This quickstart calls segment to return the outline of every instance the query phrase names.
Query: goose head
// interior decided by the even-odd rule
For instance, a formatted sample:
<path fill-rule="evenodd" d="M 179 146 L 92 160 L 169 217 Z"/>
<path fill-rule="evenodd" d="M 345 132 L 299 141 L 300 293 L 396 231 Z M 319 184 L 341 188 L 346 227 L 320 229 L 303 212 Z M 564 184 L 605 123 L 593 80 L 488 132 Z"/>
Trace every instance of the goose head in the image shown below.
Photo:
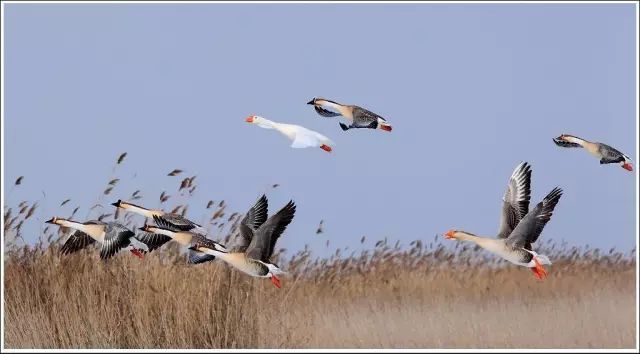
<path fill-rule="evenodd" d="M 52 224 L 59 224 L 59 221 L 64 220 L 62 219 L 57 217 L 53 217 L 49 220 L 45 221 L 45 223 Z"/>
<path fill-rule="evenodd" d="M 259 126 L 263 128 L 273 128 L 273 122 L 262 117 L 257 115 L 250 115 L 244 120 L 248 123 L 254 124 Z"/>
<path fill-rule="evenodd" d="M 444 234 L 444 235 L 446 239 L 451 239 L 458 240 L 463 239 L 468 236 L 476 236 L 472 234 L 461 230 L 452 229 L 448 231 Z"/>

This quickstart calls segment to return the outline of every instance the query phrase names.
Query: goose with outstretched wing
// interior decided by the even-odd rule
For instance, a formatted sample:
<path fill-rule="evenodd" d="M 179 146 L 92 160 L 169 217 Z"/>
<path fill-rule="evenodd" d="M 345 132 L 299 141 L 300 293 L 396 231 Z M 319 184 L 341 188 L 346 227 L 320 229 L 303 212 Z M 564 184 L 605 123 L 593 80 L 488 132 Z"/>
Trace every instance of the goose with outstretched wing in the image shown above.
<path fill-rule="evenodd" d="M 241 244 L 240 247 L 231 252 L 221 250 L 210 247 L 204 244 L 195 243 L 190 249 L 218 257 L 233 267 L 253 277 L 270 278 L 273 284 L 280 289 L 281 282 L 277 275 L 285 273 L 274 263 L 270 259 L 274 252 L 275 244 L 286 228 L 291 222 L 295 214 L 296 207 L 292 200 L 280 210 L 269 218 L 249 234 L 244 234 L 251 237 L 248 245 Z M 241 242 L 246 242 L 248 237 L 241 237 Z"/>
<path fill-rule="evenodd" d="M 510 178 L 508 187 L 503 197 L 503 203 L 500 227 L 497 238 L 481 237 L 468 232 L 453 229 L 444 234 L 447 239 L 472 242 L 514 264 L 530 268 L 538 279 L 543 279 L 548 274 L 542 265 L 551 264 L 547 256 L 538 253 L 532 250 L 532 244 L 537 240 L 546 224 L 550 219 L 557 204 L 563 192 L 561 188 L 554 188 L 533 210 L 529 211 L 531 175 L 531 169 L 528 163 L 524 162 L 517 166 Z"/>

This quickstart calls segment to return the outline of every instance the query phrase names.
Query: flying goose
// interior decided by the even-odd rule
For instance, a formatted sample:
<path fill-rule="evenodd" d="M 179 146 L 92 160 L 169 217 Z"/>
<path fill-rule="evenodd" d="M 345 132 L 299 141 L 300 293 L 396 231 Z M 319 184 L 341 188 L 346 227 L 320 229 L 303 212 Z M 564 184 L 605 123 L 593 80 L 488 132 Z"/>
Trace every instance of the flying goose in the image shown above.
<path fill-rule="evenodd" d="M 274 122 L 260 116 L 252 115 L 245 119 L 246 122 L 258 125 L 260 127 L 267 129 L 274 129 L 286 136 L 292 141 L 291 147 L 296 148 L 319 147 L 327 152 L 331 152 L 333 143 L 329 138 L 319 133 L 298 125 Z"/>
<path fill-rule="evenodd" d="M 553 139 L 554 143 L 560 147 L 571 148 L 583 148 L 593 155 L 600 159 L 600 164 L 620 163 L 621 167 L 629 171 L 633 171 L 633 165 L 631 159 L 616 149 L 603 143 L 593 142 L 574 136 L 566 134 L 563 134 L 558 137 Z"/>
<path fill-rule="evenodd" d="M 190 247 L 195 244 L 204 245 L 209 248 L 223 252 L 227 251 L 225 247 L 219 243 L 208 238 L 201 234 L 190 231 L 175 231 L 175 229 L 170 229 L 163 226 L 157 226 L 145 224 L 140 230 L 149 233 L 164 236 L 172 240 L 185 247 L 189 250 L 188 263 L 193 264 L 197 264 L 209 261 L 215 259 L 215 256 L 210 254 L 206 254 L 197 250 L 192 250 Z"/>
<path fill-rule="evenodd" d="M 331 117 L 342 116 L 350 121 L 351 125 L 348 126 L 343 123 L 338 123 L 343 131 L 350 129 L 359 128 L 380 129 L 386 131 L 392 131 L 392 126 L 388 124 L 384 118 L 370 111 L 355 105 L 345 105 L 329 100 L 321 98 L 314 98 L 306 104 L 313 105 L 318 114 L 325 117 Z M 326 109 L 327 107 L 338 112 L 336 112 Z"/>
<path fill-rule="evenodd" d="M 83 223 L 56 217 L 45 222 L 47 223 L 67 227 L 76 230 L 65 242 L 60 251 L 63 254 L 69 254 L 80 250 L 97 241 L 101 244 L 100 258 L 104 260 L 109 259 L 121 250 L 128 250 L 139 258 L 143 258 L 143 252 L 150 251 L 144 236 L 138 236 L 133 232 L 121 224 L 116 222 L 110 222 L 106 223 L 98 220 L 91 220 Z"/>
<path fill-rule="evenodd" d="M 480 237 L 470 233 L 458 230 L 450 230 L 444 235 L 448 239 L 453 239 L 461 241 L 470 241 L 514 264 L 531 268 L 536 278 L 543 279 L 547 274 L 542 265 L 551 264 L 547 256 L 539 254 L 533 251 L 531 246 L 538 238 L 546 224 L 550 219 L 555 207 L 563 193 L 562 189 L 556 187 L 533 209 L 529 212 L 531 171 L 529 164 L 523 161 L 516 168 L 510 178 L 508 187 L 503 197 L 503 204 L 500 227 L 497 238 Z"/>
<path fill-rule="evenodd" d="M 256 229 L 250 227 L 251 224 L 256 225 L 260 223 L 259 217 L 245 217 L 244 221 L 248 227 L 241 227 L 241 232 L 240 243 L 234 247 L 233 252 L 213 248 L 206 245 L 195 242 L 191 249 L 216 256 L 241 271 L 251 276 L 266 278 L 270 278 L 272 282 L 277 288 L 281 288 L 281 282 L 277 275 L 285 274 L 277 265 L 270 261 L 270 258 L 273 254 L 275 245 L 278 239 L 292 220 L 295 213 L 296 207 L 292 200 L 288 202 L 284 207 L 265 221 Z"/>
<path fill-rule="evenodd" d="M 148 209 L 119 199 L 118 201 L 112 204 L 113 206 L 153 219 L 156 225 L 161 228 L 173 231 L 186 231 L 198 234 L 206 237 L 207 231 L 200 225 L 178 214 L 165 212 L 161 210 Z M 153 250 L 162 246 L 172 238 L 167 235 L 163 234 L 147 234 L 149 250 Z M 201 263 L 214 260 L 214 256 L 199 253 L 189 252 L 189 260 L 197 261 L 197 263 Z"/>
<path fill-rule="evenodd" d="M 267 220 L 268 210 L 268 198 L 263 194 L 241 221 L 239 228 L 239 234 L 240 238 L 229 251 L 233 253 L 245 251 L 253 236 L 253 232 L 257 229 Z M 190 253 L 188 261 L 191 264 L 197 264 L 209 260 L 204 256 L 214 258 L 214 256 L 193 250 L 190 249 Z"/>

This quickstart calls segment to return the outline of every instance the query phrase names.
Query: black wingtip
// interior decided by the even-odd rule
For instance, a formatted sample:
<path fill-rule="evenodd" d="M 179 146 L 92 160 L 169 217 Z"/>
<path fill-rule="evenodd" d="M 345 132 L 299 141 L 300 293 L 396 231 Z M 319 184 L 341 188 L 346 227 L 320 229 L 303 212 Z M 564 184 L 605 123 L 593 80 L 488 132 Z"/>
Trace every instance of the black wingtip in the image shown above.
<path fill-rule="evenodd" d="M 346 124 L 342 123 L 339 123 L 339 125 L 343 131 L 347 131 L 349 128 Z"/>
<path fill-rule="evenodd" d="M 288 210 L 292 215 L 295 214 L 296 209 L 297 207 L 294 201 L 292 200 L 290 200 L 283 208 L 283 210 Z"/>
<path fill-rule="evenodd" d="M 557 204 L 557 202 L 563 194 L 563 189 L 559 187 L 555 187 L 545 198 L 546 201 L 548 202 L 555 201 Z"/>

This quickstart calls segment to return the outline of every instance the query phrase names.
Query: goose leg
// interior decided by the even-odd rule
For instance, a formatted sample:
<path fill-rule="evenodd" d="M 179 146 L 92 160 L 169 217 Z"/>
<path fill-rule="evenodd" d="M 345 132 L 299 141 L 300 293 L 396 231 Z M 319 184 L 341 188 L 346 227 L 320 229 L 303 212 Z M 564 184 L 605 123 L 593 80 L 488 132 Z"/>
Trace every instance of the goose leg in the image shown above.
<path fill-rule="evenodd" d="M 547 276 L 547 272 L 539 262 L 537 258 L 534 258 L 535 267 L 533 268 L 531 268 L 535 275 L 537 279 L 543 279 Z"/>
<path fill-rule="evenodd" d="M 272 283 L 278 288 L 281 288 L 281 282 L 279 278 L 277 276 L 273 275 L 272 274 L 271 279 Z"/>
<path fill-rule="evenodd" d="M 141 259 L 145 258 L 144 257 L 144 254 L 139 250 L 134 248 L 130 250 L 130 252 Z"/>

